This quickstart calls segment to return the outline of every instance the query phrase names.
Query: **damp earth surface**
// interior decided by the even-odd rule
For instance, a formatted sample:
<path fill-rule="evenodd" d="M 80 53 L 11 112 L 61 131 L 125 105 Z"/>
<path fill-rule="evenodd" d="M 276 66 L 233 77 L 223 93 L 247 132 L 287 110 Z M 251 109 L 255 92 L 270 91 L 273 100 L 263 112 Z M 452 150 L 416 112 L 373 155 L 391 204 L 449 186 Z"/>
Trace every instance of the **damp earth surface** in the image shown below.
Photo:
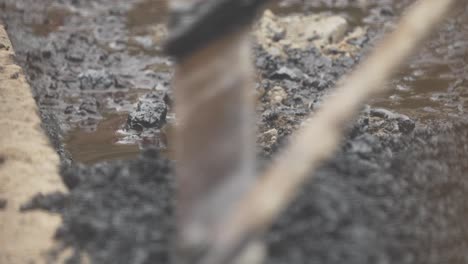
<path fill-rule="evenodd" d="M 41 194 L 23 206 L 23 210 L 46 210 L 62 216 L 63 223 L 56 235 L 62 246 L 50 252 L 52 258 L 68 248 L 74 252 L 67 263 L 81 263 L 85 254 L 91 263 L 168 263 L 173 229 L 174 182 L 171 149 L 171 135 L 177 119 L 173 112 L 173 97 L 170 88 L 173 62 L 162 53 L 161 45 L 167 33 L 165 25 L 167 3 L 163 1 L 85 0 L 0 0 L 0 17 L 6 25 L 17 54 L 18 63 L 23 67 L 40 109 L 44 127 L 62 158 L 62 177 L 70 193 Z M 464 222 L 468 214 L 467 198 L 468 186 L 466 155 L 468 151 L 468 82 L 467 77 L 468 9 L 462 4 L 387 84 L 393 91 L 372 100 L 349 125 L 348 133 L 334 156 L 318 170 L 265 236 L 268 250 L 267 263 L 421 263 L 467 263 L 468 227 Z M 281 150 L 308 115 L 319 109 L 338 81 L 362 60 L 386 32 L 391 31 L 402 12 L 412 1 L 371 0 L 367 1 L 289 1 L 272 3 L 252 29 L 256 83 L 257 137 L 259 163 L 266 164 Z M 298 25 L 306 34 L 298 33 Z"/>

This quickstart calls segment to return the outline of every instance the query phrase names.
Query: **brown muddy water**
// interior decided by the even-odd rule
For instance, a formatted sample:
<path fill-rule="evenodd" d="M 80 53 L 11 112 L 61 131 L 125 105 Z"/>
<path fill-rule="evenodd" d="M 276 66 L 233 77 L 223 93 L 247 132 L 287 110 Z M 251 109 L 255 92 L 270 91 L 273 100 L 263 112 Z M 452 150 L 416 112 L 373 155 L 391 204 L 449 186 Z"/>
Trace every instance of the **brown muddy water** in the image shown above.
<path fill-rule="evenodd" d="M 392 81 L 387 84 L 395 87 L 391 93 L 372 100 L 372 105 L 405 114 L 418 121 L 424 121 L 436 118 L 447 118 L 463 116 L 468 103 L 468 92 L 463 91 L 465 84 L 462 80 L 466 73 L 466 61 L 468 57 L 468 23 L 453 18 L 446 21 L 451 25 L 436 34 L 421 48 L 419 53 L 406 64 Z M 138 142 L 118 132 L 125 124 L 127 111 L 109 109 L 99 122 L 96 128 L 89 132 L 79 126 L 69 131 L 65 139 L 66 148 L 71 154 L 75 161 L 91 164 L 107 160 L 132 158 L 138 155 L 145 142 Z M 158 24 L 165 23 L 167 6 L 166 1 L 156 1 L 147 0 L 136 3 L 127 14 L 127 27 L 131 38 L 138 41 L 130 41 L 127 49 L 130 54 L 142 52 L 154 56 L 164 58 L 160 50 L 161 38 L 154 41 L 148 40 L 148 32 L 154 31 Z M 340 8 L 316 5 L 305 8 L 308 13 L 326 12 L 340 15 L 346 18 L 352 27 L 359 26 L 392 28 L 392 24 L 380 24 L 366 19 L 371 7 L 344 6 Z M 45 28 L 35 28 L 35 32 L 42 35 L 57 29 L 63 22 L 63 17 L 68 13 L 55 8 L 50 14 L 50 22 Z M 304 6 L 300 4 L 285 4 L 281 2 L 276 2 L 269 7 L 276 13 L 282 15 L 304 12 Z M 170 71 L 169 66 L 163 65 L 161 70 Z M 155 71 L 161 65 L 154 65 Z M 162 151 L 167 151 L 167 145 Z"/>
<path fill-rule="evenodd" d="M 72 153 L 73 159 L 86 164 L 95 163 L 96 161 L 107 160 L 131 158 L 135 156 L 136 153 L 139 153 L 139 149 L 138 145 L 132 144 L 122 144 L 117 142 L 120 140 L 118 133 L 116 133 L 121 127 L 127 118 L 127 114 L 109 114 L 108 116 L 104 116 L 104 118 L 98 125 L 95 131 L 91 132 L 85 131 L 81 129 L 77 129 L 68 135 L 66 142 L 67 149 Z"/>
<path fill-rule="evenodd" d="M 421 48 L 420 52 L 406 64 L 389 84 L 395 87 L 389 95 L 374 100 L 374 105 L 395 110 L 421 120 L 429 120 L 435 118 L 450 118 L 455 117 L 464 119 L 467 103 L 467 88 L 465 79 L 467 75 L 468 49 L 468 25 L 467 12 L 466 7 L 452 13 L 452 17 L 446 20 L 446 25 L 433 35 L 431 39 Z"/>
<path fill-rule="evenodd" d="M 146 144 L 154 144 L 154 140 L 147 140 L 144 142 L 139 142 L 131 137 L 126 136 L 121 130 L 126 122 L 128 113 L 137 101 L 139 97 L 155 89 L 153 86 L 153 89 L 140 89 L 128 92 L 134 95 L 126 98 L 131 100 L 121 110 L 114 107 L 106 109 L 106 113 L 95 127 L 89 131 L 78 125 L 71 129 L 67 134 L 64 141 L 66 150 L 69 152 L 75 161 L 87 164 L 91 164 L 103 161 L 118 159 L 135 158 L 140 152 L 141 147 Z M 126 25 L 128 32 L 129 41 L 125 51 L 132 55 L 143 54 L 161 58 L 161 63 L 150 64 L 144 70 L 152 71 L 169 72 L 171 69 L 161 51 L 161 44 L 163 40 L 159 35 L 163 24 L 167 17 L 167 1 L 155 0 L 145 0 L 136 3 L 126 14 Z M 166 149 L 162 148 L 161 153 L 169 153 Z M 46 31 L 46 28 L 42 29 L 38 29 L 37 32 Z M 58 24 L 60 20 L 53 24 Z M 106 100 L 103 97 L 101 101 Z"/>

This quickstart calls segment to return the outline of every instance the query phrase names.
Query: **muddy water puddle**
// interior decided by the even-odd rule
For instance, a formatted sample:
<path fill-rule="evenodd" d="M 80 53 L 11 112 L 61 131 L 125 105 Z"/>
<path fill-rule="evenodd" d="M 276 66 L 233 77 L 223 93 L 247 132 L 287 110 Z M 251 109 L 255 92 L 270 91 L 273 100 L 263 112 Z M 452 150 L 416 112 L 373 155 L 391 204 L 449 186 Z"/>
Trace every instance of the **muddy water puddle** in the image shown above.
<path fill-rule="evenodd" d="M 68 131 L 64 142 L 66 150 L 69 151 L 75 161 L 87 164 L 91 164 L 103 161 L 118 159 L 126 159 L 135 158 L 140 152 L 141 147 L 148 145 L 161 145 L 157 139 L 147 138 L 135 138 L 135 134 L 128 134 L 123 129 L 127 122 L 128 114 L 133 108 L 140 97 L 154 90 L 142 89 L 135 89 L 128 91 L 119 91 L 115 93 L 111 93 L 93 94 L 103 106 L 103 115 L 96 118 L 90 118 L 79 123 L 71 121 L 73 127 Z M 78 97 L 67 99 L 70 103 L 80 99 Z"/>
<path fill-rule="evenodd" d="M 171 124 L 166 125 L 162 129 L 148 133 L 148 136 L 140 135 L 137 139 L 134 134 L 126 132 L 122 129 L 125 125 L 128 117 L 128 113 L 114 113 L 105 114 L 102 120 L 97 125 L 95 129 L 90 130 L 85 130 L 81 127 L 77 127 L 69 132 L 64 142 L 66 148 L 72 156 L 74 161 L 80 162 L 86 164 L 93 164 L 99 162 L 112 160 L 131 159 L 138 156 L 142 148 L 149 146 L 157 147 L 161 154 L 169 158 L 174 157 L 169 144 Z"/>
<path fill-rule="evenodd" d="M 87 164 L 97 163 L 95 162 L 117 159 L 122 159 L 135 157 L 139 152 L 139 147 L 135 144 L 116 144 L 120 139 L 118 134 L 116 132 L 126 120 L 127 116 L 126 114 L 112 114 L 105 117 L 98 125 L 95 131 L 85 131 L 81 129 L 77 129 L 69 134 L 65 140 L 65 144 L 68 151 L 70 151 L 74 160 Z"/>
<path fill-rule="evenodd" d="M 426 120 L 437 118 L 466 118 L 465 108 L 467 107 L 468 86 L 465 80 L 468 76 L 468 11 L 466 7 L 456 11 L 453 15 L 431 39 L 425 43 L 418 54 L 407 63 L 389 85 L 395 87 L 390 94 L 374 100 L 374 105 L 395 110 L 401 113 L 406 114 L 415 119 Z"/>
<path fill-rule="evenodd" d="M 401 71 L 392 83 L 388 84 L 395 88 L 390 93 L 373 100 L 372 106 L 380 107 L 394 110 L 420 120 L 429 120 L 435 118 L 457 117 L 463 113 L 463 105 L 450 100 L 450 87 L 458 80 L 456 76 L 453 76 L 447 65 L 443 64 L 441 65 L 432 65 L 425 68 L 408 68 Z"/>
<path fill-rule="evenodd" d="M 47 16 L 45 20 L 41 23 L 36 23 L 38 22 L 31 23 L 31 27 L 32 27 L 35 34 L 42 36 L 46 36 L 52 32 L 57 31 L 60 27 L 64 25 L 66 17 L 72 13 L 67 9 L 65 8 L 56 7 L 52 7 L 47 10 Z"/>
<path fill-rule="evenodd" d="M 388 85 L 394 87 L 393 91 L 372 101 L 372 105 L 405 114 L 416 120 L 422 121 L 437 118 L 447 118 L 463 116 L 465 107 L 468 107 L 463 96 L 468 94 L 463 92 L 466 61 L 468 54 L 466 50 L 468 39 L 467 29 L 458 18 L 454 18 L 420 50 L 419 54 L 408 63 Z M 118 132 L 125 124 L 127 112 L 115 111 L 104 116 L 94 131 L 85 131 L 81 128 L 76 128 L 67 135 L 66 147 L 75 161 L 89 164 L 107 160 L 133 158 L 139 154 L 141 143 L 126 140 L 124 135 Z M 132 55 L 143 53 L 150 56 L 161 57 L 160 45 L 165 32 L 161 31 L 161 24 L 166 18 L 167 1 L 137 1 L 127 14 L 128 45 L 125 46 L 125 51 Z M 371 26 L 372 20 L 368 20 L 369 10 L 354 6 L 350 7 L 311 6 L 307 8 L 305 12 L 326 12 L 341 15 L 347 19 L 351 26 Z M 304 12 L 304 6 L 295 4 L 289 5 L 279 1 L 270 6 L 274 13 L 281 15 Z M 169 65 L 156 63 L 148 66 L 153 72 L 168 71 Z M 458 13 L 456 17 L 462 17 L 467 15 Z M 155 143 L 150 140 L 148 144 Z"/>

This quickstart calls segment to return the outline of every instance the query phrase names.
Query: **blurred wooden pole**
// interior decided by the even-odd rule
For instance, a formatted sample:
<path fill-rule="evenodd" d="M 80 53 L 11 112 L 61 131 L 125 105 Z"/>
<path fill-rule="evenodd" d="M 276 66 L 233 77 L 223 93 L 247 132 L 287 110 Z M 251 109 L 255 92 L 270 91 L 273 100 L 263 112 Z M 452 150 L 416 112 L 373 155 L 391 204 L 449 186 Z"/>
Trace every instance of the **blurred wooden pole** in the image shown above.
<path fill-rule="evenodd" d="M 173 86 L 175 90 L 177 123 L 176 136 L 177 184 L 178 254 L 183 259 L 181 263 L 191 263 L 198 258 L 199 250 L 212 242 L 213 230 L 218 229 L 248 189 L 254 183 L 255 169 L 254 115 L 252 92 L 253 88 L 252 77 L 253 69 L 250 62 L 250 47 L 247 34 L 240 32 L 214 42 L 181 61 L 176 67 Z"/>
<path fill-rule="evenodd" d="M 214 229 L 217 243 L 210 250 L 211 254 L 203 264 L 220 264 L 231 258 L 233 253 L 243 247 L 251 238 L 267 229 L 295 195 L 298 189 L 312 172 L 326 159 L 330 157 L 340 143 L 346 124 L 354 118 L 364 103 L 376 94 L 384 92 L 388 87 L 385 83 L 405 60 L 412 54 L 442 20 L 456 1 L 452 0 L 424 0 L 416 3 L 407 11 L 393 33 L 386 37 L 369 57 L 357 69 L 353 74 L 341 81 L 336 93 L 324 103 L 322 108 L 309 119 L 295 136 L 291 144 L 281 153 L 249 194 L 229 217 L 227 222 L 219 229 Z"/>
<path fill-rule="evenodd" d="M 177 230 L 175 258 L 177 263 L 203 263 L 203 257 L 214 241 L 213 230 L 219 229 L 231 212 L 254 182 L 255 176 L 255 152 L 253 80 L 254 70 L 251 63 L 250 44 L 247 27 L 242 25 L 217 37 L 217 30 L 223 30 L 222 23 L 219 28 L 212 25 L 213 35 L 198 36 L 197 33 L 203 34 L 204 27 L 186 32 L 181 38 L 193 38 L 195 47 L 187 45 L 187 41 L 179 42 L 167 48 L 183 55 L 178 57 L 173 82 L 177 120 L 175 150 L 177 165 Z M 174 0 L 172 8 L 181 11 L 180 20 L 192 17 L 190 5 L 198 1 L 186 0 L 188 8 L 184 8 L 184 1 Z M 206 1 L 211 7 L 217 5 L 213 0 L 211 4 Z M 185 27 L 191 28 L 191 24 L 186 22 Z"/>

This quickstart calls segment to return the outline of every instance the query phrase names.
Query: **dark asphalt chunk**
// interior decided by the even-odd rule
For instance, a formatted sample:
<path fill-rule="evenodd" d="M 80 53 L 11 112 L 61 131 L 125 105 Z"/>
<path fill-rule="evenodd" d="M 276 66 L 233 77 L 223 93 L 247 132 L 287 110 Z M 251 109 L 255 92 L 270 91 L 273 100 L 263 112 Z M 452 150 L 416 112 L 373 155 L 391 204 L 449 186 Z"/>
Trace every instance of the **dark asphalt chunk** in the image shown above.
<path fill-rule="evenodd" d="M 129 114 L 127 121 L 126 128 L 131 129 L 138 131 L 141 131 L 146 128 L 161 128 L 166 122 L 166 117 L 168 109 L 165 100 L 165 96 L 154 93 L 148 94 L 137 103 L 136 109 Z"/>

